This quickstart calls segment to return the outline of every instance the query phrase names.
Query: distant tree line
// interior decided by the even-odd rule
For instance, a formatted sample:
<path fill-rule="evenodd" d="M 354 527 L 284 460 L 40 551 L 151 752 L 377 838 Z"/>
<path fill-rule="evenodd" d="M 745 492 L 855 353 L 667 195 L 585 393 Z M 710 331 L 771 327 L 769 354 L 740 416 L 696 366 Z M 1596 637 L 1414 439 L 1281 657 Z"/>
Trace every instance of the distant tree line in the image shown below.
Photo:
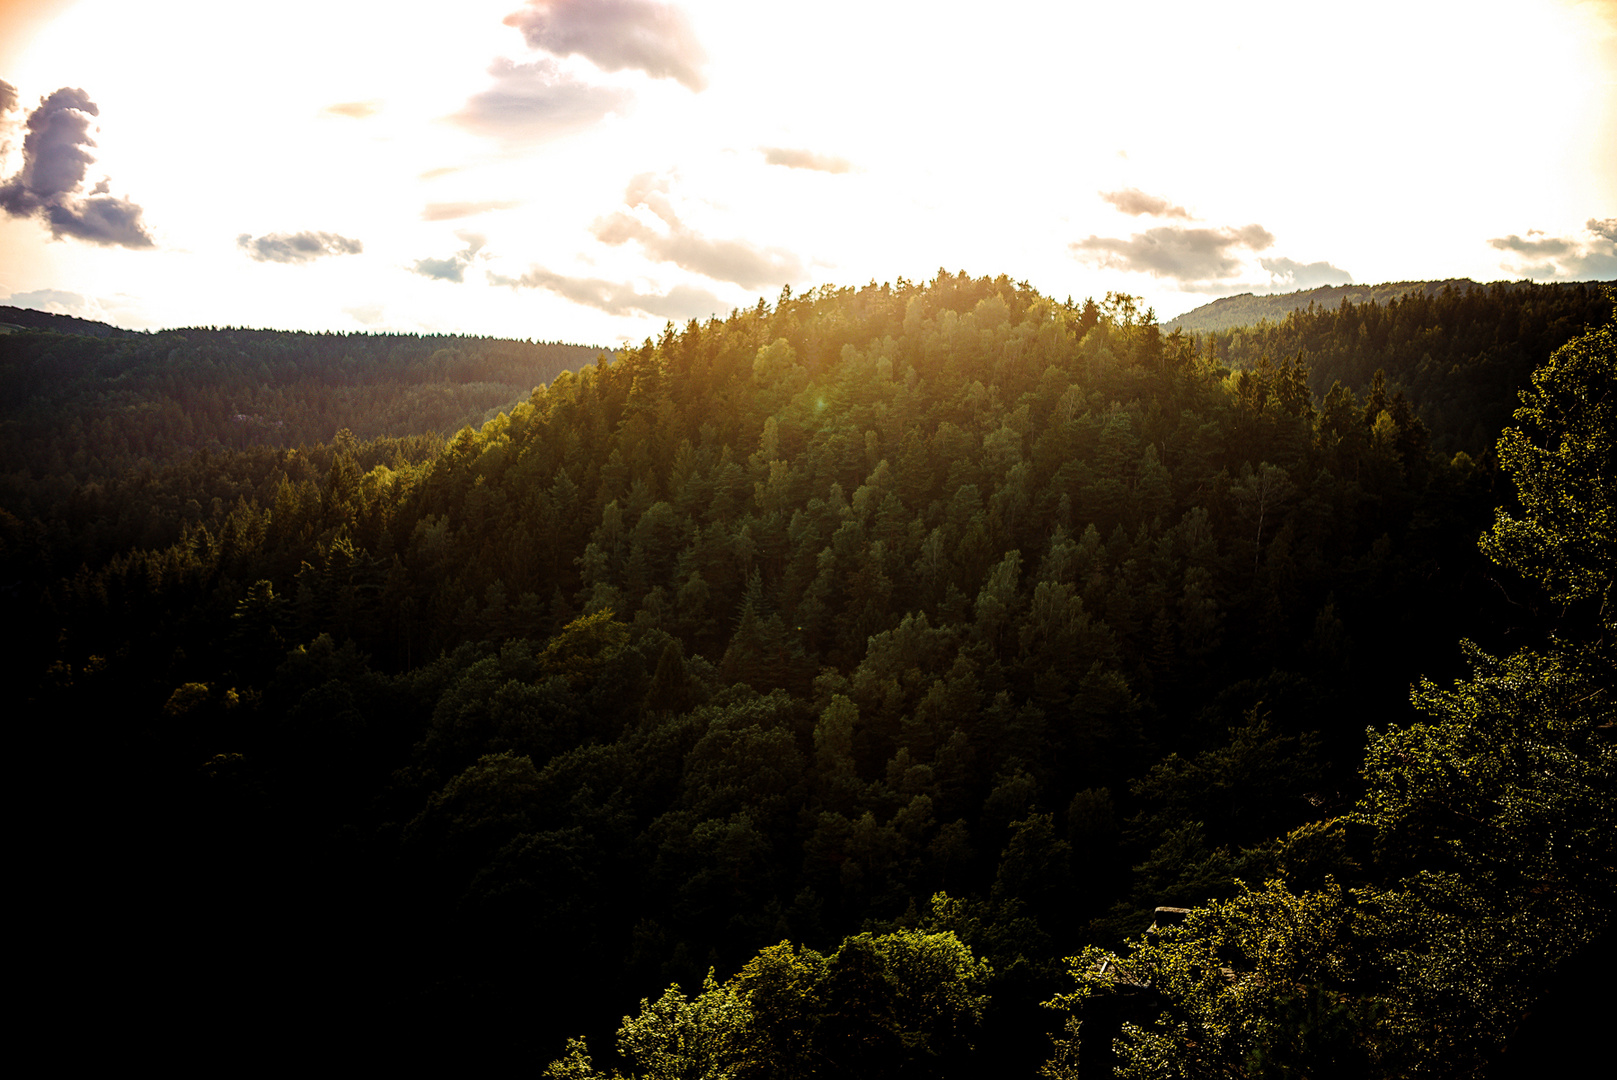
<path fill-rule="evenodd" d="M 1532 372 L 1555 349 L 1603 321 L 1610 306 L 1599 284 L 1497 283 L 1485 286 L 1462 281 L 1436 291 L 1425 289 L 1377 302 L 1311 306 L 1275 320 L 1197 336 L 1198 346 L 1231 367 L 1248 367 L 1285 358 L 1297 359 L 1309 367 L 1311 389 L 1322 397 L 1334 381 L 1363 393 L 1378 370 L 1412 398 L 1438 449 L 1450 454 L 1462 450 L 1475 457 L 1485 454 L 1510 417 L 1518 391 L 1526 387 Z"/>

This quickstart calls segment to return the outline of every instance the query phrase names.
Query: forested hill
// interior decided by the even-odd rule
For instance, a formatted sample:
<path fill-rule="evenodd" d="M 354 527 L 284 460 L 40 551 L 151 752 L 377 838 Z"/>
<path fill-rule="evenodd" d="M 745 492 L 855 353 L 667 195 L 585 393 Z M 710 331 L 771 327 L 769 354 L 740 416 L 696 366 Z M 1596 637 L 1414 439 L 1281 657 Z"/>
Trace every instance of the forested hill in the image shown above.
<path fill-rule="evenodd" d="M 306 333 L 224 328 L 188 328 L 137 334 L 48 314 L 51 330 L 26 329 L 0 336 L 0 506 L 22 516 L 58 502 L 71 490 L 102 492 L 143 471 L 161 471 L 199 452 L 294 447 L 328 442 L 343 429 L 359 439 L 447 437 L 464 426 L 477 426 L 564 371 L 593 363 L 600 350 L 583 346 L 464 336 Z M 85 327 L 113 331 L 105 336 L 87 332 Z"/>
<path fill-rule="evenodd" d="M 1423 709 L 1482 715 L 1423 734 L 1409 686 L 1465 673 L 1462 636 L 1487 649 L 1587 640 L 1611 552 L 1564 544 L 1541 557 L 1528 527 L 1491 560 L 1476 548 L 1529 449 L 1492 461 L 1433 452 L 1415 400 L 1385 380 L 1319 397 L 1295 358 L 1232 372 L 1181 334 L 1165 336 L 1130 297 L 1063 305 L 1011 281 L 942 273 L 932 282 L 817 290 L 685 327 L 547 381 L 509 411 L 438 446 L 349 436 L 294 450 L 214 449 L 105 488 L 99 480 L 0 515 L 0 575 L 10 606 L 8 659 L 49 774 L 59 857 L 42 871 L 132 1024 L 182 1013 L 206 1036 L 333 1037 L 424 1058 L 518 1054 L 579 1080 L 615 1064 L 637 1076 L 978 1076 L 1101 1072 L 1122 1018 L 1152 1026 L 1134 1062 L 1171 1054 L 1181 1075 L 1413 1075 L 1494 1065 L 1560 962 L 1586 950 L 1607 919 L 1611 872 L 1610 662 L 1471 658 L 1499 680 L 1494 697 L 1424 691 Z M 1184 952 L 1128 959 L 1159 995 L 1093 1011 L 1063 993 L 1116 966 L 1067 967 L 1085 949 L 1127 954 L 1162 905 L 1198 908 Z M 1613 400 L 1595 385 L 1611 347 L 1545 356 L 1547 409 Z M 1564 475 L 1598 520 L 1611 418 L 1596 415 Z M 158 968 L 197 992 L 178 1001 L 137 992 Z M 119 530 L 136 521 L 173 542 L 122 544 Z M 1080 1013 L 1099 1041 L 1052 1043 Z"/>
<path fill-rule="evenodd" d="M 105 323 L 66 315 L 4 305 L 0 305 L 0 333 L 9 333 L 21 330 L 35 330 L 59 333 L 73 333 L 101 337 L 125 336 L 134 333 Z"/>
<path fill-rule="evenodd" d="M 1165 331 L 1179 330 L 1194 332 L 1224 331 L 1258 324 L 1265 321 L 1279 323 L 1292 312 L 1309 308 L 1336 308 L 1344 302 L 1355 304 L 1385 304 L 1407 295 L 1432 295 L 1447 289 L 1462 291 L 1476 287 L 1477 283 L 1468 279 L 1447 279 L 1442 281 L 1396 282 L 1377 285 L 1325 285 L 1289 293 L 1259 295 L 1246 293 L 1220 298 L 1163 322 Z"/>
<path fill-rule="evenodd" d="M 1325 399 L 1336 382 L 1361 395 L 1380 393 L 1373 386 L 1379 370 L 1386 386 L 1400 388 L 1411 398 L 1437 449 L 1450 454 L 1462 450 L 1477 458 L 1488 453 L 1534 371 L 1557 347 L 1607 319 L 1611 303 L 1598 283 L 1537 284 L 1525 282 L 1480 286 L 1445 282 L 1389 299 L 1300 308 L 1275 321 L 1193 335 L 1197 347 L 1230 367 L 1255 369 L 1291 360 L 1307 366 L 1311 391 Z"/>

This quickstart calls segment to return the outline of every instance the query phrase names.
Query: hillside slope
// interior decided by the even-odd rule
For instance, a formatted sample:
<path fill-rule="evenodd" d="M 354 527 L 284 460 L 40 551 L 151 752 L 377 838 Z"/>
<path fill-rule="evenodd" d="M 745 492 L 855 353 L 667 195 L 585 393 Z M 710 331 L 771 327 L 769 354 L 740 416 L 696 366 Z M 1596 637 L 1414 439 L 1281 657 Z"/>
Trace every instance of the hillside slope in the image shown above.
<path fill-rule="evenodd" d="M 1449 288 L 1463 291 L 1478 285 L 1469 279 L 1448 279 L 1442 281 L 1398 282 L 1375 285 L 1328 285 L 1291 293 L 1260 295 L 1245 293 L 1220 298 L 1162 323 L 1164 331 L 1209 332 L 1256 325 L 1263 321 L 1280 322 L 1291 312 L 1310 308 L 1333 309 L 1345 301 L 1355 304 L 1374 303 L 1382 304 L 1407 295 L 1433 295 Z"/>
<path fill-rule="evenodd" d="M 470 1037 L 553 1057 L 577 1031 L 598 1036 L 673 979 L 695 989 L 711 965 L 725 978 L 789 938 L 791 964 L 826 1012 L 811 1034 L 834 1054 L 909 1054 L 901 963 L 931 955 L 959 977 L 948 1060 L 922 1075 L 1030 1074 L 1044 1054 L 1064 956 L 1140 934 L 1157 904 L 1201 905 L 1288 870 L 1277 836 L 1354 806 L 1366 726 L 1407 718 L 1411 682 L 1456 671 L 1461 635 L 1489 645 L 1526 616 L 1500 598 L 1474 545 L 1497 500 L 1487 469 L 1431 456 L 1415 404 L 1395 388 L 1319 401 L 1296 360 L 1233 371 L 1150 322 L 1130 299 L 1063 305 L 1009 281 L 940 274 L 932 283 L 819 290 L 686 327 L 549 381 L 512 409 L 438 447 L 341 438 L 302 450 L 214 449 L 112 485 L 89 482 L 0 517 L 0 549 L 27 715 L 79 718 L 47 729 L 48 749 L 87 776 L 66 824 L 99 847 L 78 865 L 129 883 L 125 923 L 257 1007 L 294 970 L 314 1009 L 341 1006 L 460 1049 Z M 120 521 L 177 531 L 172 543 L 116 547 Z M 219 940 L 244 943 L 220 970 Z"/>

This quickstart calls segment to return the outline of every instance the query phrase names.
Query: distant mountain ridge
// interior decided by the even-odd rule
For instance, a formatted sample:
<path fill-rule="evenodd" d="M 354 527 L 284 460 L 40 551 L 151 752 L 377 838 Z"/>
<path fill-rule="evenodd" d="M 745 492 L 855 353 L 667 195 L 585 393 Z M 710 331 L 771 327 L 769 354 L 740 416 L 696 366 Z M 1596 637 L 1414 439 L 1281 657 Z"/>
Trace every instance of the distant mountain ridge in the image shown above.
<path fill-rule="evenodd" d="M 1281 322 L 1291 311 L 1305 309 L 1312 305 L 1335 309 L 1345 300 L 1354 303 L 1384 303 L 1409 294 L 1434 295 L 1449 287 L 1464 291 L 1478 287 L 1478 283 L 1468 278 L 1434 281 L 1397 282 L 1374 285 L 1329 285 L 1292 293 L 1261 295 L 1246 293 L 1221 298 L 1161 323 L 1165 331 L 1210 332 L 1255 325 L 1263 321 Z"/>

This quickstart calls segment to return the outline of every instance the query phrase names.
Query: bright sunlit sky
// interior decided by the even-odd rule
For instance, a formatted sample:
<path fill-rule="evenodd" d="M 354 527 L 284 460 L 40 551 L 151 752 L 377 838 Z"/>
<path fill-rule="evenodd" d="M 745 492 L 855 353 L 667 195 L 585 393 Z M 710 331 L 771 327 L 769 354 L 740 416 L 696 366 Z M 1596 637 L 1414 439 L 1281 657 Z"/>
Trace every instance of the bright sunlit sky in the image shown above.
<path fill-rule="evenodd" d="M 192 0 L 0 0 L 0 302 L 133 326 L 242 325 L 292 329 L 469 332 L 606 345 L 639 340 L 663 327 L 819 285 L 930 279 L 940 267 L 1022 280 L 1059 299 L 1132 292 L 1166 318 L 1226 294 L 1440 278 L 1617 280 L 1617 0 L 1365 0 L 1348 6 L 1279 2 L 996 3 L 583 0 L 283 0 L 271 5 Z"/>

